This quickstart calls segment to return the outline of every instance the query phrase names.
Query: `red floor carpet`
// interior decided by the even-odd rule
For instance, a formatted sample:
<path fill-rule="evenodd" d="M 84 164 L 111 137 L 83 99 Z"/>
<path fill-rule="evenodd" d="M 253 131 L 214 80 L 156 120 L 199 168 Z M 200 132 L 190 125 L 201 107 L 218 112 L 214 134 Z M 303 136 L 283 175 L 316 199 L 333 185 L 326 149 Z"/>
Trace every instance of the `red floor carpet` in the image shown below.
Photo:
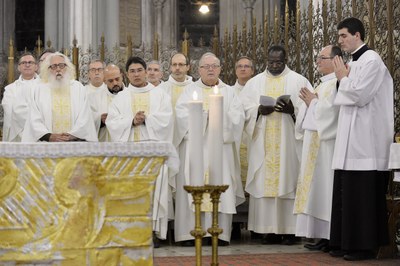
<path fill-rule="evenodd" d="M 287 266 L 296 265 L 400 265 L 400 258 L 396 259 L 375 260 L 368 260 L 357 262 L 349 262 L 342 259 L 344 258 L 334 258 L 326 253 L 276 253 L 274 254 L 251 254 L 223 256 L 219 256 L 219 266 L 246 266 L 269 265 L 283 265 Z M 184 266 L 195 265 L 195 257 L 156 257 L 154 260 L 154 266 Z M 211 256 L 202 256 L 202 265 L 210 265 L 211 261 Z"/>

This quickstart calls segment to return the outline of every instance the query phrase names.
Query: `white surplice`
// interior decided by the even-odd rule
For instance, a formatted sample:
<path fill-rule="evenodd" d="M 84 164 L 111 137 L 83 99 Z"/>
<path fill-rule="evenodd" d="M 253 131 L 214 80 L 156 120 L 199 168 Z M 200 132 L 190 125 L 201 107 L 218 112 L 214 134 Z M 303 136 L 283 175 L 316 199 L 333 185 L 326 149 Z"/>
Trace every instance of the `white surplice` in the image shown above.
<path fill-rule="evenodd" d="M 48 83 L 43 83 L 39 82 L 33 89 L 32 98 L 27 121 L 24 130 L 22 140 L 24 142 L 36 142 L 44 135 L 53 132 L 52 103 L 52 93 Z M 97 135 L 90 109 L 88 101 L 86 89 L 80 82 L 74 80 L 70 82 L 70 88 L 69 86 L 71 100 L 70 104 L 71 116 L 71 129 L 66 132 L 74 136 L 87 141 L 98 141 Z"/>
<path fill-rule="evenodd" d="M 221 194 L 219 209 L 219 227 L 223 229 L 223 233 L 219 237 L 221 240 L 230 241 L 232 221 L 232 214 L 236 213 L 236 206 L 244 202 L 244 194 L 240 177 L 241 176 L 236 174 L 236 167 L 239 162 L 235 154 L 235 148 L 234 143 L 240 140 L 244 115 L 243 109 L 241 104 L 233 89 L 219 80 L 218 87 L 224 98 L 223 103 L 223 137 L 224 141 L 223 148 L 223 175 L 222 180 L 223 184 L 229 185 L 228 190 Z M 178 100 L 176 107 L 176 134 L 181 154 L 183 158 L 181 164 L 184 168 L 183 173 L 181 172 L 177 179 L 176 200 L 175 231 L 175 241 L 181 241 L 193 239 L 189 232 L 194 229 L 194 212 L 192 206 L 192 200 L 188 193 L 182 187 L 190 184 L 189 166 L 188 137 L 188 102 L 192 100 L 194 90 L 198 93 L 199 99 L 203 101 L 203 109 L 205 112 L 203 123 L 204 129 L 203 139 L 204 143 L 204 172 L 208 173 L 208 121 L 207 117 L 208 107 L 208 95 L 210 94 L 211 88 L 203 84 L 200 79 L 185 88 L 184 92 Z M 202 212 L 202 226 L 205 230 L 210 227 L 212 221 L 211 212 Z"/>
<path fill-rule="evenodd" d="M 322 83 L 316 88 L 315 92 L 318 93 L 318 98 L 313 99 L 307 109 L 306 103 L 302 103 L 296 123 L 296 128 L 304 133 L 301 163 L 294 208 L 294 213 L 297 214 L 296 231 L 296 235 L 300 237 L 329 239 L 330 233 L 330 223 L 332 203 L 333 181 L 334 170 L 331 168 L 336 134 L 339 109 L 337 106 L 333 106 L 333 102 L 336 91 L 336 86 L 337 80 L 334 72 L 321 78 Z"/>
<path fill-rule="evenodd" d="M 173 141 L 175 138 L 175 129 L 176 125 L 175 120 L 175 109 L 176 103 L 181 94 L 182 94 L 185 87 L 193 82 L 193 81 L 191 76 L 186 76 L 184 81 L 181 82 L 177 81 L 170 75 L 168 80 L 166 82 L 162 82 L 157 88 L 163 90 L 170 96 L 172 108 L 174 113 L 173 118 L 174 120 L 173 125 L 174 123 Z M 174 210 L 173 205 L 173 195 L 176 191 L 176 176 L 180 173 L 171 172 L 170 170 L 169 177 L 169 196 L 168 194 L 169 202 L 169 210 Z M 175 216 L 175 212 L 171 211 L 169 213 L 169 220 L 173 220 Z M 176 144 L 177 151 L 182 161 L 181 155 L 184 155 L 184 153 L 179 153 L 179 148 Z M 183 165 L 180 166 L 180 172 L 183 172 Z"/>
<path fill-rule="evenodd" d="M 248 229 L 260 233 L 294 234 L 296 221 L 293 211 L 294 200 L 299 170 L 299 158 L 301 154 L 302 134 L 295 134 L 294 121 L 290 115 L 275 112 L 266 116 L 261 116 L 256 120 L 261 95 L 268 95 L 276 98 L 281 95 L 289 95 L 294 107 L 296 116 L 302 101 L 298 96 L 301 88 L 306 87 L 312 91 L 312 86 L 306 78 L 286 67 L 284 71 L 278 76 L 273 76 L 266 70 L 251 79 L 247 82 L 240 95 L 246 113 L 245 133 L 250 140 L 248 148 L 248 173 L 246 183 L 246 190 L 250 195 Z"/>
<path fill-rule="evenodd" d="M 112 141 L 134 141 L 135 133 L 135 127 L 139 129 L 138 141 L 155 140 L 172 141 L 172 110 L 170 96 L 162 90 L 155 88 L 152 84 L 148 83 L 145 87 L 140 88 L 130 85 L 122 91 L 114 98 L 109 107 L 106 123 Z M 168 197 L 168 169 L 164 164 L 156 181 L 153 205 L 153 231 L 155 231 L 158 238 L 166 239 L 169 212 L 174 210 L 169 210 Z M 138 99 L 143 96 L 147 99 L 141 107 L 148 110 L 136 110 L 139 111 L 145 111 L 145 123 L 134 127 L 132 125 L 133 119 L 136 113 L 133 113 L 135 96 Z"/>
<path fill-rule="evenodd" d="M 108 113 L 108 109 L 110 104 L 113 99 L 117 94 L 112 94 L 106 86 L 100 88 L 96 91 L 91 93 L 88 95 L 89 101 L 95 124 L 96 129 L 98 133 L 98 138 L 100 142 L 106 142 L 111 141 L 110 136 L 108 130 L 106 126 L 101 127 L 101 114 Z"/>
<path fill-rule="evenodd" d="M 393 139 L 394 129 L 393 94 L 393 80 L 388 70 L 379 55 L 374 50 L 368 50 L 356 61 L 349 63 L 350 71 L 349 75 L 341 80 L 336 97 L 333 104 L 340 106 L 339 119 L 333 161 L 332 167 L 335 169 L 368 171 L 370 170 L 387 171 L 389 158 L 390 145 Z"/>
<path fill-rule="evenodd" d="M 40 80 L 39 76 L 35 75 L 35 77 L 30 80 L 24 80 L 21 76 L 14 82 L 6 86 L 1 104 L 2 104 L 4 112 L 3 121 L 3 141 L 16 142 L 21 142 L 22 134 L 28 114 L 30 101 L 33 88 Z"/>

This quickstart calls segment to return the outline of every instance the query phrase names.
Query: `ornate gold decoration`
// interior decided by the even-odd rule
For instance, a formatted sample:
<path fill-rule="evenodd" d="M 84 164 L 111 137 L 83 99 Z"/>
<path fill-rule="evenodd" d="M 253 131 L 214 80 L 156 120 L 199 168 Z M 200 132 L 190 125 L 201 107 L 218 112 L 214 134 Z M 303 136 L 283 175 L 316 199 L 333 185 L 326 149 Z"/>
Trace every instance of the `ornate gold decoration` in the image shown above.
<path fill-rule="evenodd" d="M 1 231 L 0 246 L 0 263 L 35 264 L 45 261 L 52 261 L 58 265 L 152 265 L 152 195 L 156 178 L 166 158 L 156 157 L 126 158 L 122 157 L 89 157 L 13 159 L 0 158 L 0 210 L 0 227 Z"/>

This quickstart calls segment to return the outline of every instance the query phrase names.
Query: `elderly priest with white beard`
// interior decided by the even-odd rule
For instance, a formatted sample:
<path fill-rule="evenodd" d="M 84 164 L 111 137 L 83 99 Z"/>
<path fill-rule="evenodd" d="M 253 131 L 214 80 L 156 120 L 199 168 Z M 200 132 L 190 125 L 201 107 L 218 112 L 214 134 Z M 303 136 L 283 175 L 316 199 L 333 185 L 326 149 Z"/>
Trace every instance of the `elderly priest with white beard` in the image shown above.
<path fill-rule="evenodd" d="M 46 58 L 41 68 L 41 81 L 34 89 L 32 96 L 29 114 L 22 137 L 22 142 L 31 142 L 42 141 L 55 142 L 78 141 L 96 141 L 98 140 L 96 131 L 89 106 L 85 87 L 79 82 L 74 80 L 75 76 L 75 67 L 66 56 L 60 53 L 54 53 Z"/>

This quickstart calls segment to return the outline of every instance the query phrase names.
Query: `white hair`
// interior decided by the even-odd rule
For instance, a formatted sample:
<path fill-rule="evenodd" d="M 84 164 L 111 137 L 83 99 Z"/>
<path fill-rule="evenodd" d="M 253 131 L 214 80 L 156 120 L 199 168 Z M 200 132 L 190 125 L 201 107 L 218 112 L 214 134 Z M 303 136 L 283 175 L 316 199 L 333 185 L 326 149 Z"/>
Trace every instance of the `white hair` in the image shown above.
<path fill-rule="evenodd" d="M 205 52 L 207 53 L 204 53 L 201 57 L 199 61 L 199 66 L 202 66 L 202 62 L 203 62 L 205 58 L 210 57 L 212 57 L 216 59 L 218 64 L 218 65 L 222 65 L 220 63 L 220 59 L 213 53 L 209 52 Z"/>
<path fill-rule="evenodd" d="M 67 78 L 69 78 L 69 80 L 74 80 L 76 76 L 75 73 L 75 67 L 71 62 L 68 57 L 61 53 L 57 52 L 52 54 L 48 55 L 41 65 L 40 73 L 40 77 L 41 79 L 44 83 L 48 83 L 50 80 L 50 70 L 49 70 L 51 59 L 56 56 L 58 56 L 64 58 L 64 60 L 67 66 L 67 71 L 65 71 L 69 73 L 64 76 Z"/>

